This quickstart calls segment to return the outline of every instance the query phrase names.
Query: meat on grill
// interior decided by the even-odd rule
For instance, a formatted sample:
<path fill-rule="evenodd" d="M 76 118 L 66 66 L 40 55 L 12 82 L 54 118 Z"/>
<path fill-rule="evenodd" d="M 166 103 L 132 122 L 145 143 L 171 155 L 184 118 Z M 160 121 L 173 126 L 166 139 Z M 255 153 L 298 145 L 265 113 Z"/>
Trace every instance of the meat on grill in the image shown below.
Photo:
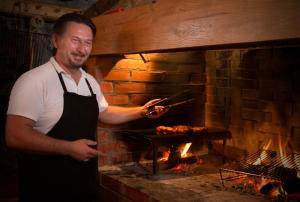
<path fill-rule="evenodd" d="M 184 125 L 177 125 L 175 126 L 171 126 L 173 127 L 167 126 L 160 126 L 156 127 L 156 133 L 159 135 L 172 135 L 187 134 L 191 134 L 203 132 L 206 129 L 203 127 L 190 126 Z"/>

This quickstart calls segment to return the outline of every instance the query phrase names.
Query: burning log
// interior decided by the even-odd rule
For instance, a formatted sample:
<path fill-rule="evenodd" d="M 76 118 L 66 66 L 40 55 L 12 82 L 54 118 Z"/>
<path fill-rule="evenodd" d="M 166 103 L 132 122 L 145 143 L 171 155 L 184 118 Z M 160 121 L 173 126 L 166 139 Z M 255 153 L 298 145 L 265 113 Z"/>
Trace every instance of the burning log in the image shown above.
<path fill-rule="evenodd" d="M 297 170 L 292 168 L 281 167 L 277 167 L 274 171 L 275 176 L 277 176 L 283 183 L 283 187 L 289 194 L 292 193 L 299 193 L 300 191 L 300 180 L 297 175 Z"/>
<path fill-rule="evenodd" d="M 280 189 L 281 185 L 281 183 L 277 181 L 273 181 L 269 182 L 263 186 L 262 186 L 260 190 L 259 189 L 260 193 L 261 193 L 265 195 L 272 195 L 272 192 L 277 189 Z"/>
<path fill-rule="evenodd" d="M 299 197 L 298 199 L 300 199 L 300 180 L 297 176 L 296 178 L 290 179 L 285 180 L 284 184 L 284 188 L 287 192 L 287 193 L 291 194 L 298 193 Z"/>
<path fill-rule="evenodd" d="M 181 158 L 180 163 L 186 164 L 190 164 L 198 162 L 197 161 L 197 160 L 196 156 L 188 156 L 190 157 Z"/>
<path fill-rule="evenodd" d="M 297 178 L 297 170 L 292 168 L 282 167 L 284 166 L 279 166 L 274 169 L 274 175 L 278 177 L 279 179 L 283 180 L 283 181 L 292 179 Z"/>
<path fill-rule="evenodd" d="M 170 149 L 170 153 L 168 158 L 168 162 L 170 165 L 170 167 L 173 167 L 180 163 L 181 157 L 181 153 L 178 149 L 178 146 L 176 145 L 171 145 Z"/>
<path fill-rule="evenodd" d="M 191 143 L 186 143 L 184 147 L 180 148 L 181 147 L 177 144 L 174 144 L 170 146 L 168 153 L 167 151 L 167 156 L 163 156 L 160 160 L 166 162 L 167 165 L 166 165 L 165 169 L 169 169 L 182 170 L 180 169 L 175 169 L 183 166 L 184 167 L 188 167 L 188 164 L 192 164 L 197 162 L 198 160 L 196 156 L 192 155 L 188 155 L 187 152 L 191 145 Z"/>
<path fill-rule="evenodd" d="M 279 181 L 271 181 L 269 182 L 263 186 L 262 186 L 260 190 L 259 190 L 261 194 L 267 195 L 273 199 L 273 200 L 280 201 L 286 201 L 287 199 L 287 193 L 284 189 L 281 182 Z"/>

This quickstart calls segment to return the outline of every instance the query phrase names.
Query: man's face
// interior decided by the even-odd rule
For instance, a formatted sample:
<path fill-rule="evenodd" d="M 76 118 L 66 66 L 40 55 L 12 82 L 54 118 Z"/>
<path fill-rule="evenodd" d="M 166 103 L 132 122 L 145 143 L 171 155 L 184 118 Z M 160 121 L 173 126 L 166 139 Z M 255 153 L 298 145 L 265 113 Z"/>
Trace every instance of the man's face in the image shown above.
<path fill-rule="evenodd" d="M 68 68 L 78 68 L 82 66 L 88 57 L 91 52 L 93 39 L 93 34 L 91 29 L 87 25 L 79 23 L 73 22 L 69 22 L 66 27 L 65 32 L 61 35 L 54 35 L 53 39 L 53 43 L 57 50 L 55 56 L 58 61 Z"/>

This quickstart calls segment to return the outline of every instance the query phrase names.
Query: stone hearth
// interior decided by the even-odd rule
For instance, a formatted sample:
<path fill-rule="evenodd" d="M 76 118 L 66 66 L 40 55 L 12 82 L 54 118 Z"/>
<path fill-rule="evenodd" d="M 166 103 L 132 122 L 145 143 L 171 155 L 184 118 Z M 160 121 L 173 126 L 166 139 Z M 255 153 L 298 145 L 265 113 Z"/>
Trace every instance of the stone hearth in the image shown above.
<path fill-rule="evenodd" d="M 123 201 L 128 202 L 135 201 L 139 202 L 143 201 L 152 202 L 156 201 L 167 202 L 171 201 L 178 202 L 206 202 L 210 201 L 212 202 L 219 201 L 234 202 L 239 201 L 248 202 L 261 201 L 261 202 L 271 200 L 264 196 L 238 192 L 231 187 L 223 187 L 220 178 L 219 169 L 218 169 L 221 164 L 221 159 L 211 154 L 208 154 L 202 157 L 202 162 L 195 170 L 187 169 L 179 171 L 174 171 L 168 170 L 160 171 L 157 175 L 153 175 L 145 171 L 138 163 L 127 163 L 122 165 L 104 166 L 101 167 L 100 172 L 101 193 L 103 200 L 116 201 Z"/>

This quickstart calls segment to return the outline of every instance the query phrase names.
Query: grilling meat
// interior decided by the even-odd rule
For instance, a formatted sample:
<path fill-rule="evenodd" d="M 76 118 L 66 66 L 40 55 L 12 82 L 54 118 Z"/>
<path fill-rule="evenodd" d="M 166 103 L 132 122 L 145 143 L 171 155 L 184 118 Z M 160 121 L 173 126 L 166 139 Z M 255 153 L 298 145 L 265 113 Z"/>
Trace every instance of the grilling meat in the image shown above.
<path fill-rule="evenodd" d="M 158 126 L 156 129 L 156 133 L 159 135 L 174 135 L 187 134 L 191 134 L 203 132 L 206 129 L 203 127 L 196 127 L 184 125 L 179 125 L 175 126 L 171 126 L 173 127 L 165 126 Z"/>

